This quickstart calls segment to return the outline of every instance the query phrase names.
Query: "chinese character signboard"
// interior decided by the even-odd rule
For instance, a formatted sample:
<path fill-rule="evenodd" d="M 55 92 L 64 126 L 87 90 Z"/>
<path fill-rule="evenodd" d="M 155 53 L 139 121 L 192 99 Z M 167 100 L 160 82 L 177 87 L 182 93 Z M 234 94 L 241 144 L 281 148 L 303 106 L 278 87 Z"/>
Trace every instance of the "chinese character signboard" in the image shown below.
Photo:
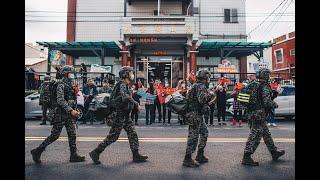
<path fill-rule="evenodd" d="M 111 66 L 103 66 L 96 64 L 92 64 L 90 70 L 90 72 L 105 73 L 111 73 Z"/>
<path fill-rule="evenodd" d="M 225 60 L 222 61 L 222 64 L 219 64 L 217 70 L 217 72 L 222 73 L 234 73 L 238 72 L 236 67 L 234 66 L 236 65 L 231 65 L 230 61 L 229 61 L 225 59 Z"/>

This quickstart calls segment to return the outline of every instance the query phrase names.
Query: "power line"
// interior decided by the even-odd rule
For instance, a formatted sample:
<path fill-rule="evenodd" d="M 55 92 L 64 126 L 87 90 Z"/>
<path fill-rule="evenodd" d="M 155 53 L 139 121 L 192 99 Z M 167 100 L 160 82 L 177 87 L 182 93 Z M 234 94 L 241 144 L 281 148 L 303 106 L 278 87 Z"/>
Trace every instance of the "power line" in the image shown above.
<path fill-rule="evenodd" d="M 282 16 L 278 16 L 280 17 L 272 24 L 274 25 L 270 27 L 270 29 L 265 33 L 269 35 L 269 34 L 274 26 L 275 26 Z M 283 12 L 283 13 L 289 8 L 292 3 L 292 1 L 290 1 L 290 2 Z"/>
<path fill-rule="evenodd" d="M 264 37 L 265 39 L 266 35 L 265 37 L 266 28 L 267 30 L 270 26 L 271 25 L 272 25 L 277 18 L 277 16 L 275 16 L 271 22 L 267 25 L 266 24 L 265 28 L 261 28 L 259 32 L 256 32 L 256 36 L 257 36 L 261 37 L 259 38 Z M 281 8 L 278 10 L 280 11 L 272 15 L 277 15 L 279 16 L 285 6 L 289 1 L 287 0 L 285 0 L 284 4 L 282 4 Z"/>
<path fill-rule="evenodd" d="M 248 35 L 250 34 L 258 28 L 272 15 L 281 5 L 285 0 L 284 0 L 269 14 L 271 15 L 269 15 L 258 25 L 249 32 Z"/>

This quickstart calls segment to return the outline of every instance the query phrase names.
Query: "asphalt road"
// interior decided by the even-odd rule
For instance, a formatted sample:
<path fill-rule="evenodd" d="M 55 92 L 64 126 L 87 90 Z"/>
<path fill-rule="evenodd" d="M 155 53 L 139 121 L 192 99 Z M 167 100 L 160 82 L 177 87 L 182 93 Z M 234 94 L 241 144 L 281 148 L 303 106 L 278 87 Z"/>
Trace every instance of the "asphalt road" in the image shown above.
<path fill-rule="evenodd" d="M 79 129 L 77 129 L 77 145 L 79 150 L 79 154 L 86 156 L 86 161 L 82 163 L 69 163 L 69 149 L 67 139 L 67 135 L 64 128 L 61 134 L 61 138 L 49 146 L 43 154 L 41 158 L 42 164 L 38 165 L 33 163 L 30 150 L 42 142 L 45 137 L 49 135 L 51 129 L 51 125 L 40 126 L 38 121 L 26 121 L 25 126 L 25 179 L 39 180 L 50 179 L 68 180 L 79 179 L 128 179 L 132 180 L 139 179 L 193 179 L 295 179 L 295 126 L 294 122 L 279 122 L 277 127 L 271 127 L 270 130 L 276 144 L 280 149 L 284 149 L 287 153 L 277 162 L 273 162 L 269 153 L 264 143 L 262 142 L 253 156 L 254 160 L 259 161 L 260 166 L 256 167 L 250 167 L 241 165 L 241 161 L 246 140 L 249 133 L 249 130 L 246 124 L 242 127 L 222 126 L 208 127 L 209 131 L 209 137 L 205 152 L 206 156 L 209 158 L 209 162 L 195 169 L 183 167 L 182 163 L 184 156 L 186 146 L 187 126 L 181 126 L 175 123 L 170 126 L 156 123 L 150 126 L 141 125 L 136 127 L 137 132 L 140 139 L 140 152 L 149 156 L 149 161 L 145 163 L 132 163 L 132 156 L 125 131 L 122 131 L 119 141 L 106 148 L 106 150 L 100 155 L 101 165 L 94 165 L 89 157 L 88 153 L 99 144 L 109 131 L 109 127 L 105 125 L 79 125 Z"/>

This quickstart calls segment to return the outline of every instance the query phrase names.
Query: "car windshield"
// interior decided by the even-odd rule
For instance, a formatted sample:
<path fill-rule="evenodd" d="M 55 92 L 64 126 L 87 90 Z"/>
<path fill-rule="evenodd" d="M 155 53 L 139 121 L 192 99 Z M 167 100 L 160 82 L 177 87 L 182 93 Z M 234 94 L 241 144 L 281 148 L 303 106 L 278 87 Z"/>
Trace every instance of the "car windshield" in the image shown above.
<path fill-rule="evenodd" d="M 282 94 L 281 92 L 280 96 L 290 96 L 295 95 L 295 88 L 293 87 L 282 87 L 283 89 Z"/>

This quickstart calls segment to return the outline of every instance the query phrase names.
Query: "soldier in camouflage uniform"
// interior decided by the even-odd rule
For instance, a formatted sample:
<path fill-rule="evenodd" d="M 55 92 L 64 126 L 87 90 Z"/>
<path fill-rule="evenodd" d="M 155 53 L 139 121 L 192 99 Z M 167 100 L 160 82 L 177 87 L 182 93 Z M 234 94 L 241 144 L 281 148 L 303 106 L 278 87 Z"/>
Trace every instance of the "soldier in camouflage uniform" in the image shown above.
<path fill-rule="evenodd" d="M 273 108 L 277 108 L 279 106 L 275 102 L 271 100 L 271 89 L 268 82 L 270 74 L 270 71 L 267 69 L 260 69 L 257 73 L 257 77 L 260 84 L 259 88 L 257 92 L 259 97 L 257 101 L 256 107 L 254 109 L 248 108 L 247 115 L 250 128 L 250 134 L 246 143 L 246 146 L 244 150 L 244 156 L 242 162 L 242 164 L 246 165 L 257 166 L 260 164 L 254 161 L 251 156 L 255 151 L 259 144 L 262 137 L 268 149 L 272 156 L 272 160 L 277 160 L 281 156 L 285 154 L 285 150 L 278 151 L 276 146 L 275 146 L 269 130 L 267 126 L 266 117 L 267 113 Z"/>
<path fill-rule="evenodd" d="M 76 96 L 74 89 L 71 83 L 72 76 L 74 72 L 74 68 L 71 66 L 64 66 L 61 71 L 63 77 L 61 81 L 57 82 L 53 91 L 52 105 L 53 111 L 52 123 L 53 127 L 49 136 L 40 144 L 38 148 L 32 150 L 31 152 L 33 159 L 36 163 L 41 163 L 40 157 L 42 153 L 48 145 L 52 143 L 58 139 L 62 130 L 63 126 L 65 126 L 67 131 L 70 150 L 70 162 L 81 162 L 85 160 L 85 157 L 77 155 L 76 140 L 76 133 L 75 128 L 73 122 L 73 118 L 77 118 L 79 116 L 79 112 L 75 110 Z"/>
<path fill-rule="evenodd" d="M 47 117 L 47 111 L 50 107 L 51 108 L 49 104 L 50 98 L 50 94 L 49 87 L 50 77 L 49 75 L 45 75 L 44 80 L 45 81 L 41 84 L 40 89 L 39 105 L 42 106 L 42 123 L 39 125 L 46 125 Z"/>
<path fill-rule="evenodd" d="M 148 157 L 140 155 L 138 151 L 139 149 L 139 143 L 137 134 L 134 126 L 134 122 L 129 117 L 130 111 L 134 108 L 139 108 L 139 104 L 132 98 L 129 86 L 130 81 L 134 81 L 134 76 L 132 67 L 124 66 L 119 70 L 119 75 L 122 80 L 117 83 L 114 88 L 110 98 L 111 103 L 113 107 L 114 111 L 111 115 L 107 117 L 107 124 L 111 126 L 109 134 L 104 140 L 104 141 L 99 144 L 97 148 L 90 152 L 89 154 L 95 164 L 100 164 L 99 156 L 104 150 L 108 146 L 117 140 L 119 138 L 122 128 L 126 131 L 129 140 L 130 148 L 133 154 L 133 162 L 145 162 Z"/>
<path fill-rule="evenodd" d="M 210 94 L 207 87 L 210 80 L 210 72 L 206 70 L 201 70 L 196 73 L 197 82 L 193 84 L 190 90 L 187 95 L 188 107 L 188 112 L 186 115 L 186 121 L 189 125 L 188 134 L 186 153 L 183 163 L 183 166 L 190 167 L 198 167 L 200 163 L 204 163 L 208 162 L 208 158 L 204 156 L 204 149 L 206 145 L 208 134 L 207 126 L 203 120 L 203 110 L 204 106 L 208 104 L 213 98 L 213 94 Z M 192 154 L 196 149 L 197 145 L 198 145 L 198 153 L 196 157 L 195 161 L 191 158 Z M 200 134 L 200 140 L 198 144 L 198 142 Z"/>

